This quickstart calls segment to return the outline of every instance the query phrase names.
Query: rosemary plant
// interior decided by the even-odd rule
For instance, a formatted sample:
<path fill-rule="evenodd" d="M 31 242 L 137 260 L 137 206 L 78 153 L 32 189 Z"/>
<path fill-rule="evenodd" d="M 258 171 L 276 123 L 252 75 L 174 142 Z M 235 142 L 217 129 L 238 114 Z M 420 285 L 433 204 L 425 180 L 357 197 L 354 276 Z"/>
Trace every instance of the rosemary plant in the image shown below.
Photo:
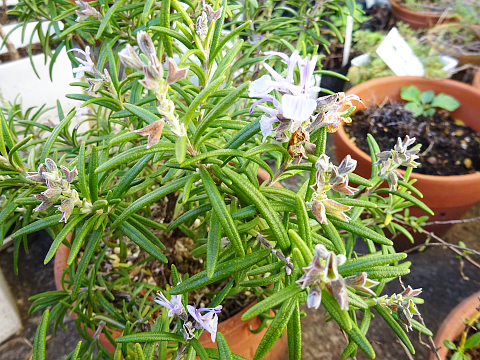
<path fill-rule="evenodd" d="M 0 112 L 0 188 L 1 192 L 0 235 L 12 234 L 16 259 L 22 244 L 27 248 L 27 234 L 44 229 L 54 238 L 44 263 L 51 262 L 59 249 L 67 248 L 68 255 L 59 290 L 35 295 L 30 312 L 44 311 L 34 342 L 33 360 L 44 359 L 46 329 L 62 327 L 65 314 L 75 314 L 76 328 L 83 338 L 68 359 L 168 359 L 210 359 L 241 359 L 232 352 L 217 323 L 227 298 L 248 291 L 259 301 L 240 316 L 243 321 L 259 315 L 262 324 L 254 332 L 267 329 L 253 359 L 263 359 L 286 329 L 290 359 L 301 359 L 301 303 L 316 309 L 322 305 L 350 339 L 342 357 L 355 356 L 358 348 L 373 358 L 374 350 L 366 336 L 374 310 L 385 320 L 413 354 L 415 350 L 404 331 L 415 330 L 431 336 L 431 332 L 417 320 L 420 289 L 407 288 L 400 294 L 381 294 L 386 283 L 410 272 L 405 253 L 397 253 L 385 233 L 412 235 L 392 220 L 412 204 L 432 213 L 415 195 L 421 196 L 409 180 L 419 147 L 407 150 L 415 139 L 400 140 L 392 152 L 380 152 L 373 138 L 369 137 L 372 160 L 371 179 L 355 175 L 356 161 L 349 156 L 336 166 L 326 154 L 327 133 L 336 131 L 362 101 L 357 96 L 340 93 L 318 98 L 319 87 L 315 75 L 321 73 L 318 44 L 329 44 L 323 35 L 328 32 L 341 36 L 327 16 L 356 10 L 354 1 L 330 1 L 325 3 L 257 1 L 212 3 L 169 0 L 140 2 L 135 0 L 82 2 L 22 0 L 14 10 L 25 20 L 48 21 L 55 32 L 41 35 L 45 53 L 53 63 L 64 47 L 68 49 L 77 81 L 71 85 L 85 88 L 85 94 L 66 95 L 82 104 L 66 114 L 58 105 L 59 123 L 51 127 L 37 121 L 38 117 L 7 110 Z M 182 272 L 167 258 L 175 244 L 161 242 L 173 233 L 193 241 L 193 249 L 184 262 L 199 261 L 202 268 L 193 273 Z M 278 187 L 279 181 L 303 173 L 305 181 L 297 190 Z M 206 348 L 198 339 L 205 329 L 219 349 Z M 151 278 L 168 270 L 167 283 L 161 288 Z M 158 221 L 154 211 L 167 208 L 166 222 Z M 356 241 L 366 242 L 369 253 L 357 253 Z M 117 351 L 109 354 L 104 341 L 110 342 Z M 194 296 L 199 290 L 206 294 L 200 303 Z M 54 53 L 48 47 L 51 39 L 58 45 Z M 396 170 L 399 166 L 407 166 L 404 176 Z M 259 178 L 261 168 L 268 176 Z"/>

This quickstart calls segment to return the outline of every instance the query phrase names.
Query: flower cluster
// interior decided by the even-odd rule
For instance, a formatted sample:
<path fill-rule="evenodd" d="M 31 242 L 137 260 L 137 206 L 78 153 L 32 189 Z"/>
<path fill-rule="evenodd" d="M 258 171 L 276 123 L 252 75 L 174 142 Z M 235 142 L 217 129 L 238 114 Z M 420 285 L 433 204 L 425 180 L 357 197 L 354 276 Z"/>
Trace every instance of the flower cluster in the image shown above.
<path fill-rule="evenodd" d="M 394 294 L 390 296 L 385 295 L 379 298 L 375 299 L 376 303 L 387 309 L 392 312 L 395 312 L 397 316 L 400 323 L 405 327 L 407 332 L 412 329 L 411 319 L 413 318 L 413 314 L 419 316 L 420 314 L 412 298 L 418 296 L 422 291 L 422 289 L 412 289 L 410 285 L 399 294 Z"/>
<path fill-rule="evenodd" d="M 86 46 L 84 51 L 80 49 L 72 49 L 67 52 L 74 51 L 79 53 L 85 57 L 85 60 L 78 57 L 74 57 L 80 64 L 78 67 L 73 69 L 76 79 L 79 79 L 85 76 L 85 73 L 89 74 L 93 76 L 93 78 L 88 77 L 86 79 L 89 85 L 86 91 L 89 92 L 96 92 L 102 88 L 102 86 L 106 86 L 114 95 L 115 92 L 110 75 L 105 68 L 103 74 L 97 69 L 93 55 L 91 54 L 90 47 Z"/>
<path fill-rule="evenodd" d="M 329 189 L 348 195 L 353 195 L 358 189 L 349 186 L 348 174 L 354 171 L 356 167 L 357 161 L 352 159 L 348 154 L 338 167 L 332 164 L 329 157 L 323 153 L 318 159 L 316 163 L 316 183 L 311 187 L 314 191 L 311 201 L 307 203 L 316 219 L 322 224 L 328 224 L 326 215 L 327 213 L 341 220 L 348 222 L 350 219 L 344 212 L 349 211 L 352 207 L 341 204 L 334 200 L 328 198 L 326 193 Z"/>
<path fill-rule="evenodd" d="M 60 166 L 61 172 L 58 170 L 57 166 L 53 160 L 46 158 L 44 163 L 38 167 L 37 172 L 29 172 L 27 178 L 32 181 L 46 183 L 47 189 L 39 194 L 33 195 L 36 199 L 41 201 L 41 204 L 34 209 L 34 211 L 43 211 L 48 209 L 60 200 L 61 204 L 56 207 L 63 213 L 60 222 L 67 222 L 75 206 L 79 207 L 82 213 L 89 213 L 92 208 L 92 204 L 85 199 L 81 200 L 77 191 L 69 187 L 78 174 L 76 167 L 70 170 L 64 166 Z M 63 180 L 62 172 L 65 177 Z"/>
<path fill-rule="evenodd" d="M 316 110 L 318 114 L 308 130 L 312 131 L 317 128 L 328 126 L 328 132 L 333 133 L 337 131 L 342 122 L 351 123 L 351 119 L 350 116 L 356 108 L 352 103 L 353 100 L 363 103 L 359 97 L 353 94 L 346 95 L 342 92 L 340 93 L 317 98 L 317 106 Z"/>
<path fill-rule="evenodd" d="M 192 316 L 195 321 L 194 326 L 198 329 L 204 329 L 211 334 L 211 338 L 212 342 L 215 342 L 218 323 L 218 313 L 220 313 L 222 309 L 222 304 L 214 308 L 201 308 L 197 309 L 196 306 L 187 305 L 188 312 Z M 207 312 L 206 314 L 202 315 L 202 312 Z"/>
<path fill-rule="evenodd" d="M 173 59 L 168 58 L 168 76 L 164 80 L 164 70 L 161 61 L 158 59 L 155 46 L 150 36 L 144 31 L 139 31 L 137 35 L 137 42 L 140 49 L 143 53 L 145 61 L 137 54 L 130 44 L 118 53 L 123 65 L 134 69 L 143 71 L 145 78 L 139 82 L 148 90 L 153 91 L 157 98 L 158 102 L 157 108 L 159 112 L 166 120 L 171 129 L 172 133 L 180 137 L 187 135 L 184 124 L 180 124 L 178 118 L 175 114 L 175 105 L 172 100 L 167 98 L 168 86 L 186 77 L 189 69 L 189 67 L 178 69 L 177 65 Z M 147 149 L 154 145 L 159 141 L 165 122 L 164 118 L 137 131 L 137 133 L 143 136 L 148 136 Z"/>
<path fill-rule="evenodd" d="M 263 142 L 273 131 L 273 124 L 279 123 L 275 130 L 275 140 L 282 142 L 289 142 L 288 151 L 292 157 L 302 157 L 306 155 L 302 145 L 310 142 L 309 135 L 315 129 L 327 126 L 330 132 L 335 132 L 342 121 L 351 122 L 349 116 L 355 108 L 350 101 L 361 101 L 357 95 L 346 95 L 342 93 L 321 97 L 315 100 L 310 97 L 317 95 L 320 90 L 319 86 L 311 86 L 315 84 L 314 73 L 318 56 L 301 58 L 298 51 L 294 51 L 290 57 L 280 52 L 271 51 L 265 53 L 268 57 L 275 56 L 281 57 L 287 65 L 286 76 L 281 75 L 265 62 L 264 66 L 271 75 L 265 75 L 251 83 L 249 90 L 249 97 L 261 98 L 251 106 L 250 115 L 257 106 L 269 115 L 263 115 L 260 121 L 261 130 L 263 135 Z M 297 86 L 294 82 L 294 72 L 297 65 L 300 73 L 300 82 Z M 277 100 L 270 93 L 275 90 L 281 95 L 281 100 Z M 268 101 L 273 104 L 275 108 L 259 105 Z M 344 106 L 348 106 L 347 110 L 340 111 Z M 291 137 L 287 136 L 286 131 L 292 133 Z"/>
<path fill-rule="evenodd" d="M 318 309 L 321 303 L 322 294 L 322 290 L 326 288 L 331 292 L 339 304 L 341 309 L 348 309 L 348 297 L 347 286 L 351 286 L 357 290 L 374 295 L 376 294 L 370 288 L 378 284 L 378 283 L 367 278 L 367 274 L 364 272 L 358 275 L 343 278 L 338 272 L 338 266 L 344 264 L 346 260 L 345 255 L 336 255 L 333 251 L 329 251 L 321 244 L 315 245 L 315 254 L 311 262 L 308 266 L 303 268 L 304 273 L 300 279 L 295 282 L 304 289 L 310 285 L 307 301 L 307 307 Z"/>
<path fill-rule="evenodd" d="M 395 191 L 398 183 L 398 179 L 404 180 L 403 176 L 396 170 L 399 166 L 403 166 L 416 168 L 419 164 L 415 160 L 420 157 L 416 154 L 420 151 L 419 149 L 413 150 L 406 149 L 415 142 L 416 138 L 411 138 L 407 135 L 403 141 L 398 136 L 397 142 L 393 149 L 389 151 L 384 151 L 376 154 L 378 160 L 374 163 L 381 166 L 379 173 L 380 178 L 388 182 L 391 191 Z"/>
<path fill-rule="evenodd" d="M 183 324 L 183 331 L 185 339 L 190 339 L 194 337 L 193 333 L 194 329 L 203 329 L 210 333 L 212 342 L 215 342 L 218 323 L 218 316 L 217 314 L 221 312 L 222 306 L 220 305 L 214 308 L 196 308 L 196 306 L 187 305 L 188 313 L 185 309 L 182 303 L 182 295 L 172 295 L 170 301 L 163 295 L 161 291 L 157 291 L 157 297 L 153 300 L 169 310 L 168 315 L 170 318 L 175 314 L 186 323 Z M 188 319 L 188 314 L 194 319 L 193 325 Z M 207 313 L 202 315 L 202 312 L 206 312 Z"/>
<path fill-rule="evenodd" d="M 93 8 L 86 2 L 82 0 L 76 0 L 75 3 L 79 8 L 80 9 L 75 11 L 75 12 L 77 16 L 76 22 L 82 22 L 86 20 L 89 16 L 91 16 L 96 20 L 101 21 L 103 18 L 101 14 L 94 8 Z"/>
<path fill-rule="evenodd" d="M 313 79 L 313 73 L 319 56 L 313 56 L 311 60 L 306 56 L 303 60 L 296 50 L 289 58 L 286 54 L 279 52 L 271 51 L 265 53 L 268 57 L 275 56 L 281 57 L 287 63 L 287 69 L 286 78 L 281 75 L 265 62 L 264 66 L 271 75 L 264 75 L 260 78 L 252 82 L 249 88 L 249 96 L 261 98 L 253 104 L 250 110 L 251 114 L 257 106 L 270 116 L 263 115 L 260 122 L 264 141 L 273 131 L 273 123 L 281 123 L 275 130 L 275 139 L 282 142 L 289 141 L 285 132 L 288 130 L 292 133 L 296 132 L 303 125 L 307 126 L 313 113 L 317 106 L 317 102 L 309 97 L 317 94 L 321 89 L 316 86 L 310 86 Z M 294 85 L 294 71 L 297 63 L 300 71 L 300 84 Z M 279 101 L 269 94 L 276 89 L 282 96 L 281 100 Z M 266 102 L 273 102 L 274 108 L 265 107 L 260 104 Z"/>

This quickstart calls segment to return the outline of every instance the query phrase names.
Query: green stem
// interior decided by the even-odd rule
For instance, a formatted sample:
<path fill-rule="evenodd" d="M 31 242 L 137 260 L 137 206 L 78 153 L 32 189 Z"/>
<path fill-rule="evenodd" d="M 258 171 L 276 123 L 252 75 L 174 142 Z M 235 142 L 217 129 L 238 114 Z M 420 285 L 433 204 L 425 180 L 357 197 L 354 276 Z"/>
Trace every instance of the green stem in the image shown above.
<path fill-rule="evenodd" d="M 327 130 L 327 127 L 324 127 L 319 130 L 316 144 L 315 155 L 318 159 L 323 153 L 324 155 L 326 150 Z M 307 189 L 306 196 L 306 201 L 310 201 L 314 190 L 310 187 L 316 182 L 316 167 L 313 163 L 310 173 L 309 185 Z"/>
<path fill-rule="evenodd" d="M 467 337 L 467 333 L 469 328 L 480 318 L 480 311 L 476 311 L 478 312 L 471 318 L 466 322 L 466 327 L 462 334 L 461 339 L 459 346 L 459 348 L 463 349 L 464 348 Z"/>

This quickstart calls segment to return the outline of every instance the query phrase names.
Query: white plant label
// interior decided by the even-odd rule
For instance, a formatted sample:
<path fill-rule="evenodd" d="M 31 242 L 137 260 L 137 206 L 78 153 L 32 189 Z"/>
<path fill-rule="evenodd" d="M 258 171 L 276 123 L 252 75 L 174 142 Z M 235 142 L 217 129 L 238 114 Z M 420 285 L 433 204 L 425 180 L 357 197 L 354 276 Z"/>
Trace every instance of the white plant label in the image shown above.
<path fill-rule="evenodd" d="M 397 76 L 422 76 L 426 73 L 422 64 L 408 44 L 399 33 L 397 28 L 393 27 L 384 40 L 377 49 L 377 53 Z"/>

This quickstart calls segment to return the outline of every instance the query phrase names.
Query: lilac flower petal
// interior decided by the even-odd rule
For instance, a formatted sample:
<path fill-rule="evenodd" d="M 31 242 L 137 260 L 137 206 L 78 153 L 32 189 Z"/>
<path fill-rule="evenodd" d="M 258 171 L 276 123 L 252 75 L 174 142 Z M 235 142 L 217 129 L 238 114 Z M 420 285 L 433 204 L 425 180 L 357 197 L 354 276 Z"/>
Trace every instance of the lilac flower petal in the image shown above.
<path fill-rule="evenodd" d="M 280 57 L 286 62 L 287 66 L 287 75 L 285 79 L 286 82 L 293 84 L 294 79 L 293 78 L 294 70 L 297 63 L 301 58 L 298 51 L 296 49 L 289 58 L 285 53 L 281 53 L 283 52 L 269 51 L 265 52 L 266 55 L 268 55 L 267 59 L 272 56 L 278 56 Z"/>
<path fill-rule="evenodd" d="M 308 308 L 313 308 L 318 309 L 321 303 L 322 294 L 321 290 L 318 285 L 315 285 L 310 288 L 307 298 L 307 304 Z"/>
<path fill-rule="evenodd" d="M 259 108 L 266 113 L 274 117 L 275 117 L 282 112 L 277 109 L 270 108 L 262 105 L 258 105 Z"/>
<path fill-rule="evenodd" d="M 320 224 L 328 224 L 328 222 L 326 216 L 326 210 L 322 200 L 317 200 L 313 202 L 312 207 L 312 212 L 315 217 Z"/>
<path fill-rule="evenodd" d="M 261 131 L 263 136 L 263 141 L 265 141 L 268 136 L 273 132 L 273 124 L 279 121 L 276 117 L 268 117 L 264 115 L 262 115 L 260 122 Z"/>
<path fill-rule="evenodd" d="M 331 283 L 333 294 L 339 305 L 342 310 L 348 310 L 348 297 L 347 288 L 343 279 L 340 275 L 339 278 Z"/>
<path fill-rule="evenodd" d="M 272 85 L 273 81 L 272 81 L 270 76 L 268 75 L 263 75 L 263 76 L 256 80 L 251 83 L 249 87 L 249 97 L 262 97 L 266 95 L 271 92 L 274 88 Z"/>
<path fill-rule="evenodd" d="M 308 120 L 316 108 L 316 101 L 308 98 L 303 95 L 294 96 L 287 94 L 282 97 L 282 107 L 283 115 L 285 118 L 301 122 Z"/>
<path fill-rule="evenodd" d="M 286 82 L 286 79 L 284 78 L 275 70 L 269 65 L 265 63 L 264 62 L 264 66 L 276 82 L 281 83 Z"/>
<path fill-rule="evenodd" d="M 278 104 L 278 101 L 271 96 L 264 96 L 264 97 L 260 99 L 253 103 L 249 111 L 250 115 L 253 114 L 255 107 L 256 107 L 260 104 L 266 102 L 272 102 L 276 101 Z"/>
<path fill-rule="evenodd" d="M 325 282 L 329 282 L 338 280 L 340 276 L 338 272 L 337 265 L 337 259 L 336 255 L 332 250 L 327 257 L 326 261 L 325 270 L 323 278 Z"/>

